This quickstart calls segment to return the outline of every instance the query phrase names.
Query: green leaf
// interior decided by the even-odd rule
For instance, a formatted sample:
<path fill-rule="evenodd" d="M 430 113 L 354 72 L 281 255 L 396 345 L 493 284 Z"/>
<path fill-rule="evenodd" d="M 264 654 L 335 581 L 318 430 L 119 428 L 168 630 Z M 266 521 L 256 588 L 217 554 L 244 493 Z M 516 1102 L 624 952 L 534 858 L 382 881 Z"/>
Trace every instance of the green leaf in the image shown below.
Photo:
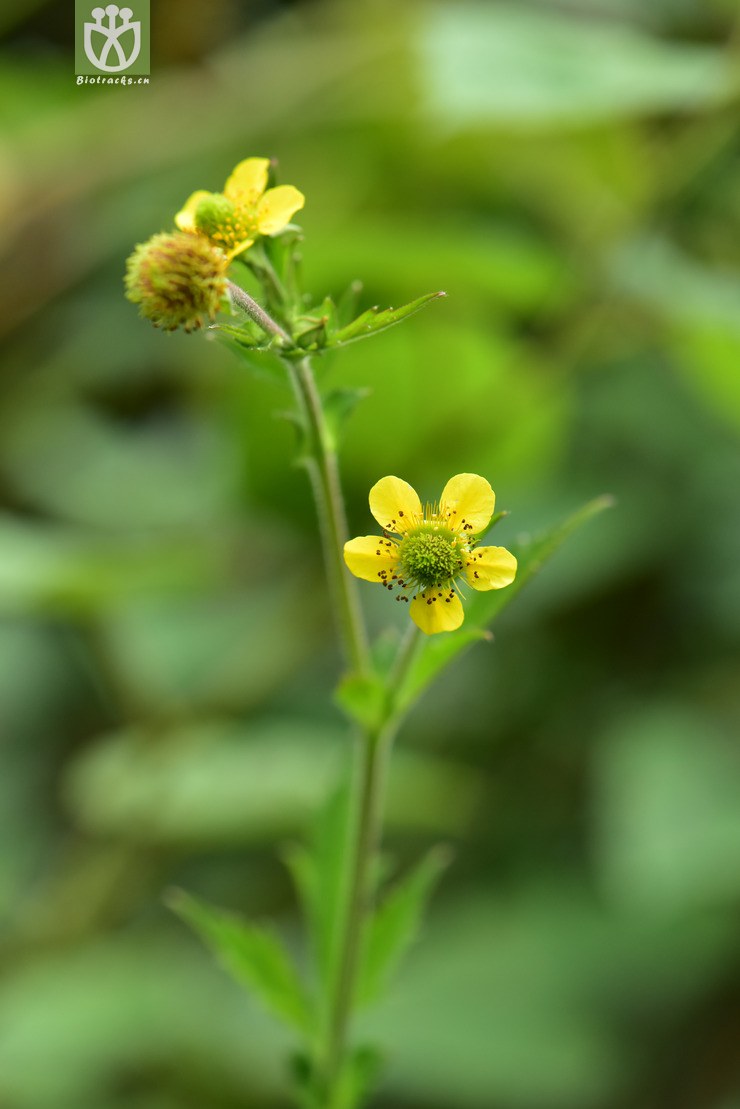
<path fill-rule="evenodd" d="M 301 315 L 296 319 L 292 329 L 293 336 L 298 346 L 305 350 L 322 350 L 327 344 L 329 335 L 334 332 L 339 325 L 337 318 L 336 308 L 331 298 L 327 296 L 321 304 L 311 309 L 310 313 Z"/>
<path fill-rule="evenodd" d="M 207 905 L 181 890 L 174 890 L 168 894 L 166 900 L 169 907 L 194 929 L 215 953 L 224 967 L 236 980 L 252 989 L 259 997 L 267 1009 L 298 1030 L 310 1036 L 313 1027 L 312 1006 L 302 983 L 286 951 L 276 936 L 260 927 L 240 920 L 227 912 Z"/>
<path fill-rule="evenodd" d="M 375 333 L 386 329 L 399 323 L 417 312 L 431 301 L 446 296 L 445 292 L 440 291 L 426 294 L 407 304 L 396 309 L 390 308 L 384 310 L 374 307 L 367 310 L 349 324 L 331 335 L 328 343 L 329 347 L 340 346 L 366 338 Z"/>
<path fill-rule="evenodd" d="M 374 1084 L 382 1062 L 382 1055 L 373 1046 L 361 1045 L 346 1055 L 332 1091 L 331 1104 L 332 1109 L 357 1109 L 364 1104 Z M 295 1085 L 295 1095 L 301 1109 L 325 1109 L 327 1103 L 323 1080 L 312 1059 L 306 1053 L 296 1053 L 291 1060 L 291 1069 Z"/>
<path fill-rule="evenodd" d="M 413 870 L 394 886 L 374 914 L 368 929 L 363 955 L 358 991 L 359 1000 L 364 1003 L 375 1000 L 382 994 L 406 951 L 416 937 L 425 905 L 442 872 L 449 864 L 452 855 L 446 847 L 436 847 L 429 852 Z"/>
<path fill-rule="evenodd" d="M 365 1103 L 377 1078 L 382 1062 L 382 1055 L 374 1047 L 362 1045 L 353 1051 L 346 1060 L 339 1077 L 334 1105 L 339 1109 L 356 1109 Z"/>
<path fill-rule="evenodd" d="M 366 728 L 374 728 L 382 721 L 387 705 L 387 692 L 384 681 L 376 674 L 368 675 L 348 674 L 340 683 L 335 694 L 335 701 L 350 718 Z"/>
<path fill-rule="evenodd" d="M 331 391 L 325 395 L 323 402 L 325 418 L 332 448 L 337 449 L 340 440 L 344 425 L 360 402 L 371 394 L 371 390 L 367 388 L 339 388 Z"/>
<path fill-rule="evenodd" d="M 562 522 L 538 537 L 511 546 L 518 560 L 518 569 L 515 581 L 506 588 L 483 593 L 477 593 L 466 600 L 466 623 L 457 632 L 427 638 L 417 654 L 406 678 L 395 697 L 395 710 L 404 713 L 448 664 L 473 642 L 482 638 L 493 638 L 485 628 L 513 599 L 555 553 L 568 537 L 594 516 L 614 504 L 611 496 L 602 496 L 589 502 Z"/>
<path fill-rule="evenodd" d="M 260 352 L 273 350 L 279 345 L 274 338 L 266 335 L 265 331 L 247 317 L 245 317 L 243 322 L 238 325 L 227 324 L 223 323 L 212 326 L 211 331 L 231 349 L 237 353 L 244 351 Z"/>
<path fill-rule="evenodd" d="M 359 299 L 363 289 L 363 282 L 354 279 L 339 297 L 336 306 L 336 316 L 339 323 L 344 326 L 350 323 L 358 309 Z"/>
<path fill-rule="evenodd" d="M 204 588 L 217 572 L 212 552 L 197 538 L 185 543 L 168 539 L 153 539 L 146 543 L 79 532 L 69 527 L 24 520 L 0 514 L 0 610 L 3 614 L 32 612 L 63 614 L 70 616 L 101 612 L 114 604 L 170 595 L 176 597 L 184 590 Z"/>
<path fill-rule="evenodd" d="M 645 112 L 695 110 L 704 105 L 714 105 L 734 95 L 736 84 L 729 55 L 719 46 L 670 41 L 619 21 L 588 13 L 588 4 L 571 13 L 542 6 L 508 3 L 486 4 L 460 1 L 454 5 L 432 4 L 426 9 L 423 27 L 415 45 L 418 57 L 423 113 L 450 132 L 481 127 L 496 122 L 543 124 L 556 122 L 618 119 Z"/>
<path fill-rule="evenodd" d="M 343 924 L 343 907 L 346 901 L 346 887 L 349 880 L 348 861 L 345 851 L 351 801 L 350 777 L 345 775 L 338 786 L 331 791 L 317 815 L 309 848 L 292 844 L 284 854 L 284 860 L 291 874 L 302 905 L 321 983 L 323 996 L 328 996 L 328 987 L 333 980 L 338 958 L 339 941 Z"/>

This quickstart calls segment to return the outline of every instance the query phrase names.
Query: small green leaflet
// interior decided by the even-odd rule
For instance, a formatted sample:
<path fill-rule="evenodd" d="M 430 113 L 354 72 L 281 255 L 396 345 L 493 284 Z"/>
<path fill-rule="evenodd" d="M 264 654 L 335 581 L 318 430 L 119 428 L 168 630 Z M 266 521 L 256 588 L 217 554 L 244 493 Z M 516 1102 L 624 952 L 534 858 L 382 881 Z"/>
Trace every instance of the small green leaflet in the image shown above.
<path fill-rule="evenodd" d="M 358 1000 L 363 1003 L 374 1001 L 381 995 L 410 945 L 416 937 L 426 903 L 437 881 L 451 860 L 451 851 L 442 845 L 430 850 L 411 872 L 392 887 L 373 914 L 366 933 L 358 990 Z"/>
<path fill-rule="evenodd" d="M 256 925 L 241 920 L 226 911 L 209 906 L 181 890 L 172 890 L 166 897 L 167 905 L 195 930 L 217 956 L 224 967 L 236 980 L 252 989 L 260 998 L 267 1009 L 293 1027 L 307 1035 L 312 1033 L 314 1024 L 311 1001 L 283 945 L 274 934 Z"/>
<path fill-rule="evenodd" d="M 325 801 L 317 815 L 309 848 L 294 845 L 285 853 L 284 857 L 300 897 L 315 955 L 322 995 L 327 996 L 336 971 L 343 924 L 342 911 L 349 879 L 348 860 L 345 849 L 350 818 L 351 794 L 351 777 L 343 774 L 342 779 Z"/>
<path fill-rule="evenodd" d="M 380 310 L 377 306 L 367 310 L 350 323 L 331 334 L 327 345 L 333 347 L 346 345 L 351 342 L 358 341 L 401 322 L 417 312 L 431 301 L 447 296 L 445 292 L 439 291 L 426 294 L 396 309 L 391 308 Z"/>

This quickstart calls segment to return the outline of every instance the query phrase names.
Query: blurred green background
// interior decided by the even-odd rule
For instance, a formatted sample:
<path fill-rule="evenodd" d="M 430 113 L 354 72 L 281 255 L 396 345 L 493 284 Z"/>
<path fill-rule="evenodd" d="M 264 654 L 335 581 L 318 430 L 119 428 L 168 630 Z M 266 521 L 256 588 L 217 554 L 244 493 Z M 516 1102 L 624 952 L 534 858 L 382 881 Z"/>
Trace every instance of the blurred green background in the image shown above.
<path fill-rule="evenodd" d="M 363 304 L 396 305 L 435 288 L 450 294 L 404 325 L 318 366 L 327 385 L 370 385 L 372 393 L 353 418 L 343 461 L 352 534 L 370 531 L 366 491 L 383 474 L 398 473 L 431 499 L 457 471 L 485 473 L 510 516 L 495 532 L 498 543 L 549 525 L 597 493 L 614 493 L 618 506 L 580 531 L 498 622 L 495 642 L 469 652 L 415 711 L 401 739 L 388 805 L 388 846 L 404 864 L 441 839 L 457 852 L 420 940 L 385 1007 L 369 1013 L 363 1034 L 383 1043 L 388 1057 L 377 1109 L 738 1109 L 740 1105 L 740 249 L 740 21 L 735 0 L 618 0 L 329 4 L 220 0 L 153 0 L 151 85 L 124 89 L 75 86 L 71 5 L 6 0 L 0 13 L 0 236 L 4 343 L 0 384 L 0 918 L 0 1107 L 7 1109 L 273 1109 L 287 1104 L 283 1060 L 291 1046 L 161 904 L 161 890 L 174 884 L 298 934 L 293 895 L 278 851 L 302 830 L 345 754 L 344 725 L 329 699 L 339 669 L 309 494 L 287 424 L 274 417 L 288 396 L 268 373 L 256 377 L 204 336 L 162 335 L 140 320 L 122 295 L 123 262 L 135 243 L 164 228 L 193 189 L 218 189 L 235 162 L 252 153 L 277 157 L 282 179 L 303 189 L 306 285 L 319 297 L 363 279 Z M 404 617 L 381 590 L 363 589 L 373 628 Z"/>

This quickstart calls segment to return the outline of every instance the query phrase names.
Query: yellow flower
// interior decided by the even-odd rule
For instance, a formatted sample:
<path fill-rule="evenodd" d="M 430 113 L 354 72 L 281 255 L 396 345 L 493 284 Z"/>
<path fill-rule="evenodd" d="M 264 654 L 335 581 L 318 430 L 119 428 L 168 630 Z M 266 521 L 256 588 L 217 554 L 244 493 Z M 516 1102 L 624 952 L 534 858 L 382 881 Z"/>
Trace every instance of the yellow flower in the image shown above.
<path fill-rule="evenodd" d="M 212 193 L 202 190 L 193 193 L 174 219 L 179 230 L 202 234 L 226 252 L 230 260 L 251 246 L 258 236 L 275 235 L 285 228 L 295 213 L 303 207 L 305 199 L 302 193 L 292 186 L 285 185 L 267 189 L 270 159 L 255 157 L 244 160 L 238 164 L 226 182 L 223 193 Z"/>
<path fill-rule="evenodd" d="M 464 613 L 457 580 L 464 580 L 476 590 L 483 591 L 505 587 L 515 579 L 517 559 L 503 547 L 476 547 L 478 535 L 487 528 L 493 515 L 495 496 L 490 484 L 476 474 L 459 474 L 448 481 L 437 504 L 423 506 L 415 490 L 406 482 L 395 476 L 384 477 L 371 489 L 369 499 L 371 513 L 384 532 L 383 536 L 363 536 L 348 541 L 344 548 L 345 561 L 351 572 L 361 579 L 381 584 L 390 590 L 398 586 L 397 600 L 408 602 L 411 593 L 410 615 L 418 627 L 426 634 L 455 630 L 463 623 Z"/>

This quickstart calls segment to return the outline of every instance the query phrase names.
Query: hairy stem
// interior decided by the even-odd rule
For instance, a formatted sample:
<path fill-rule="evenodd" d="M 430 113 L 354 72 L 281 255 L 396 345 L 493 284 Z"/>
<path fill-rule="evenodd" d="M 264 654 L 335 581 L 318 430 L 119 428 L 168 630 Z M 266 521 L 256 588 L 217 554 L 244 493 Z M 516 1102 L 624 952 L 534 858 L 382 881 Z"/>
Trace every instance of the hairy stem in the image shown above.
<path fill-rule="evenodd" d="M 338 968 L 326 1002 L 327 1019 L 318 1058 L 322 1095 L 320 1109 L 340 1109 L 342 1067 L 345 1061 L 366 921 L 372 898 L 372 866 L 381 834 L 385 767 L 400 714 L 395 712 L 395 697 L 414 655 L 415 628 L 400 649 L 392 674 L 385 722 L 377 729 L 363 729 L 358 737 L 354 795 L 346 832 L 346 849 L 349 860 L 346 899 L 342 911 Z M 370 668 L 367 635 L 354 580 L 344 564 L 343 549 L 348 536 L 335 447 L 329 436 L 321 400 L 313 376 L 309 357 L 284 358 L 306 432 L 305 462 L 311 481 L 318 513 L 328 579 L 346 661 L 353 672 L 366 675 Z M 231 298 L 267 332 L 292 348 L 291 338 L 256 302 L 237 286 L 230 284 Z"/>
<path fill-rule="evenodd" d="M 359 673 L 365 673 L 370 665 L 367 638 L 354 579 L 350 575 L 344 563 L 343 549 L 348 536 L 336 454 L 328 434 L 323 410 L 312 372 L 309 358 L 286 362 L 305 423 L 308 437 L 306 463 L 313 486 L 323 543 L 328 581 L 333 598 L 345 657 L 351 669 Z"/>
<path fill-rule="evenodd" d="M 278 338 L 289 347 L 293 345 L 290 337 L 280 325 L 268 315 L 254 299 L 239 286 L 232 282 L 228 282 L 228 289 L 232 302 L 243 310 L 267 333 Z"/>
<path fill-rule="evenodd" d="M 326 1109 L 334 1109 L 332 1094 L 345 1053 L 361 958 L 365 927 L 373 900 L 372 865 L 379 847 L 383 817 L 383 803 L 386 772 L 394 739 L 404 712 L 397 707 L 397 697 L 414 659 L 419 639 L 418 629 L 412 624 L 400 644 L 390 675 L 385 719 L 376 731 L 368 730 L 360 736 L 355 777 L 354 807 L 351 812 L 352 825 L 348 831 L 348 847 L 351 854 L 342 947 L 329 1015 L 326 1053 L 324 1062 L 328 1093 Z"/>
<path fill-rule="evenodd" d="M 340 955 L 329 1007 L 324 1056 L 321 1062 L 326 1093 L 326 1109 L 335 1109 L 334 1096 L 346 1051 L 366 923 L 372 903 L 372 864 L 378 848 L 382 823 L 385 770 L 394 732 L 388 729 L 372 734 L 365 734 L 359 737 L 353 799 L 347 845 L 350 854 L 349 877 Z"/>

